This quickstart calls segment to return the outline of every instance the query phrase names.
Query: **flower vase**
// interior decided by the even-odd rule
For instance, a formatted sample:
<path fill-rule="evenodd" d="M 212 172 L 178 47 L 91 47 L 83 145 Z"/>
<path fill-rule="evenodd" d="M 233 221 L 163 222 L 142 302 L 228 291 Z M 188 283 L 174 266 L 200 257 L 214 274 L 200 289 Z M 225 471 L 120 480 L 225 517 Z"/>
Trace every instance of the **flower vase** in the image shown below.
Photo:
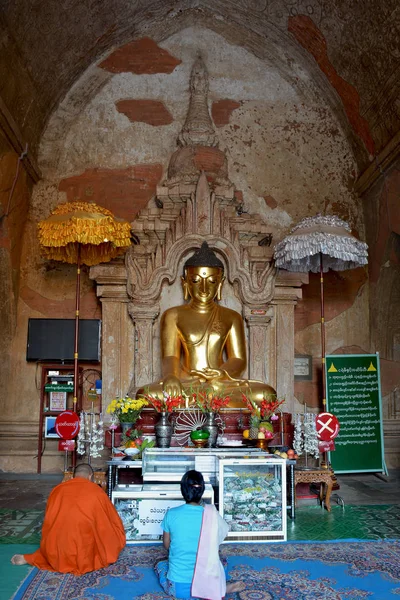
<path fill-rule="evenodd" d="M 133 422 L 120 422 L 120 424 L 122 431 L 123 434 L 126 434 L 127 431 L 134 426 L 135 423 Z"/>
<path fill-rule="evenodd" d="M 218 426 L 216 422 L 216 413 L 212 412 L 206 413 L 206 421 L 202 427 L 202 429 L 208 431 L 210 435 L 209 436 L 206 446 L 209 447 L 216 447 L 217 443 L 218 433 Z"/>
<path fill-rule="evenodd" d="M 172 426 L 169 419 L 169 414 L 165 412 L 161 412 L 159 420 L 155 426 L 155 431 L 156 443 L 157 447 L 162 448 L 169 448 L 171 444 L 172 434 Z"/>

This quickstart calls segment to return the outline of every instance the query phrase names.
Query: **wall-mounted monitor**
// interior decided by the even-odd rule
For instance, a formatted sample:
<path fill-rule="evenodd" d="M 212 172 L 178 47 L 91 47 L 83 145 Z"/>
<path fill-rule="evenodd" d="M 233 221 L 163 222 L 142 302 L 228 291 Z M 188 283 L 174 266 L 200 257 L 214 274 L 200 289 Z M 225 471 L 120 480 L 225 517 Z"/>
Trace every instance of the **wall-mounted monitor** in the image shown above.
<path fill-rule="evenodd" d="M 28 325 L 28 335 L 26 361 L 59 362 L 66 363 L 73 362 L 74 356 L 75 319 L 54 319 L 30 318 Z M 79 341 L 78 346 L 79 362 L 100 362 L 101 323 L 100 319 L 80 319 L 79 324 Z"/>

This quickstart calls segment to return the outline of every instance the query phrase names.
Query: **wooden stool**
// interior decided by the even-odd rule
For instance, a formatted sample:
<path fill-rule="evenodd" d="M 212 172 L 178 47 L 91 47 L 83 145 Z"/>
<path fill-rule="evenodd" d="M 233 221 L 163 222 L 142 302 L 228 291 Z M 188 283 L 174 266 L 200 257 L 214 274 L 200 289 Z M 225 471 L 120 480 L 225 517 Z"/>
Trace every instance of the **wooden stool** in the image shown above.
<path fill-rule="evenodd" d="M 326 510 L 331 512 L 330 498 L 333 486 L 332 473 L 329 469 L 314 469 L 312 470 L 295 470 L 295 488 L 298 483 L 320 483 L 320 504 L 324 501 Z M 325 489 L 326 487 L 326 492 L 324 495 Z"/>

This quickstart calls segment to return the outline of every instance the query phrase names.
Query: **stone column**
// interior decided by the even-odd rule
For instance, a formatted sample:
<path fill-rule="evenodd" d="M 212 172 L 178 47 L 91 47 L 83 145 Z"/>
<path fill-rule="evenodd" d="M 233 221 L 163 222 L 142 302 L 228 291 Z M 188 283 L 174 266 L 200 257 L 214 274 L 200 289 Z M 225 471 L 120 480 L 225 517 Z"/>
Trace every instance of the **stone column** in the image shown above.
<path fill-rule="evenodd" d="M 134 359 L 134 327 L 127 310 L 128 302 L 127 296 L 124 300 L 111 299 L 104 296 L 101 300 L 102 304 L 102 364 L 103 398 L 105 408 L 113 398 L 120 396 L 124 396 L 128 391 Z"/>
<path fill-rule="evenodd" d="M 276 389 L 278 398 L 285 398 L 284 411 L 292 413 L 294 408 L 293 392 L 294 388 L 294 302 L 288 303 L 280 303 L 275 306 L 276 316 L 276 358 L 277 380 L 277 387 Z"/>
<path fill-rule="evenodd" d="M 102 304 L 102 346 L 101 350 L 102 362 L 102 383 L 103 409 L 107 407 L 110 401 L 117 396 L 123 396 L 128 392 L 134 361 L 134 327 L 128 312 L 128 306 L 129 300 L 126 289 L 127 278 L 125 266 L 122 262 L 98 265 L 90 269 L 90 278 L 96 281 L 97 287 L 97 295 L 100 299 Z"/>
<path fill-rule="evenodd" d="M 140 307 L 131 303 L 129 306 L 129 312 L 135 327 L 135 360 L 133 374 L 130 387 L 131 394 L 139 388 L 154 381 L 153 361 L 152 359 L 154 352 L 153 344 L 154 338 L 154 323 L 159 313 L 159 306 L 147 307 Z"/>
<path fill-rule="evenodd" d="M 268 344 L 268 340 L 270 331 L 271 318 L 270 311 L 266 308 L 253 308 L 245 307 L 244 316 L 249 328 L 248 347 L 248 378 L 263 381 L 275 388 L 275 379 L 273 376 L 274 371 L 271 360 L 271 344 Z"/>

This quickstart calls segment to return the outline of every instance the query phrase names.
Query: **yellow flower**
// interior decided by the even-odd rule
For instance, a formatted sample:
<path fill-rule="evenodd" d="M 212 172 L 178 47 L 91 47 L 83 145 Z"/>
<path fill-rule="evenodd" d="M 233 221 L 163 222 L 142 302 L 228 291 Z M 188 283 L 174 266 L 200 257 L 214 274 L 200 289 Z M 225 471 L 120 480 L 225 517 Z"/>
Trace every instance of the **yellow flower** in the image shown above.
<path fill-rule="evenodd" d="M 108 413 L 112 413 L 115 412 L 116 406 L 116 400 L 112 400 L 108 407 L 107 406 L 107 411 Z"/>
<path fill-rule="evenodd" d="M 113 413 L 117 415 L 126 414 L 131 411 L 140 413 L 140 412 L 143 407 L 148 405 L 147 401 L 143 399 L 134 399 L 128 396 L 122 398 L 116 398 L 112 399 L 107 409 L 107 413 Z M 135 419 L 139 416 L 135 415 Z"/>

